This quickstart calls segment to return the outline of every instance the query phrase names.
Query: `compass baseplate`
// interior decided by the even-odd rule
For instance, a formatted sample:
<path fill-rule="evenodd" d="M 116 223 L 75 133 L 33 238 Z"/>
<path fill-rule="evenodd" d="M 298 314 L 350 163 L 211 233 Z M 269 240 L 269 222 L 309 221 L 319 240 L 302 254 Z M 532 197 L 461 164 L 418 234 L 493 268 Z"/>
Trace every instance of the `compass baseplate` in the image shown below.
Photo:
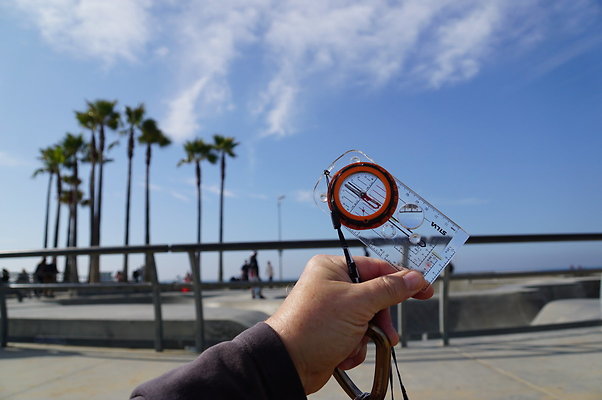
<path fill-rule="evenodd" d="M 356 229 L 358 225 L 343 226 L 373 252 L 399 270 L 406 268 L 421 271 L 428 282 L 433 283 L 448 264 L 458 249 L 465 243 L 469 236 L 464 230 L 444 214 L 398 179 L 393 177 L 397 188 L 395 209 L 389 218 L 370 228 Z M 328 180 L 344 168 L 348 169 L 353 163 L 376 163 L 361 151 L 351 150 L 338 157 L 329 167 L 314 186 L 314 200 L 321 209 L 330 215 L 329 199 L 335 195 L 329 192 Z M 383 188 L 371 187 L 363 190 L 352 182 L 351 184 L 337 185 L 337 198 L 346 198 L 345 212 L 359 215 L 367 208 L 374 208 L 376 196 L 370 194 Z"/>

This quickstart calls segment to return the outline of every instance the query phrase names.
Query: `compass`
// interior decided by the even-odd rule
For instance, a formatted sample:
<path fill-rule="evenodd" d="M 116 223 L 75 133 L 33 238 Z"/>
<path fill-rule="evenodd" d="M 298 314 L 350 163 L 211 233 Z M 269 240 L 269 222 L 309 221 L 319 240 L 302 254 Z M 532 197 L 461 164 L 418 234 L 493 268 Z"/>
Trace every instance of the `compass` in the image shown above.
<path fill-rule="evenodd" d="M 337 215 L 342 225 L 352 229 L 362 230 L 373 229 L 382 225 L 394 214 L 398 203 L 398 189 L 394 178 L 389 172 L 379 165 L 369 162 L 358 162 L 347 165 L 337 172 L 329 183 L 327 195 L 329 209 Z"/>

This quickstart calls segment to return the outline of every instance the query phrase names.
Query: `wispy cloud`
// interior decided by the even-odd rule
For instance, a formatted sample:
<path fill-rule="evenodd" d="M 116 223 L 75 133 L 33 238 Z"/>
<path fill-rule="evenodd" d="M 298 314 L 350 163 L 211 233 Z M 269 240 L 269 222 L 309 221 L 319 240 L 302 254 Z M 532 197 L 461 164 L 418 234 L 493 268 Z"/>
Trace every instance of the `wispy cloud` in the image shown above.
<path fill-rule="evenodd" d="M 220 188 L 216 185 L 202 185 L 202 190 L 211 193 L 216 194 L 220 194 Z M 233 192 L 226 189 L 224 191 L 224 196 L 227 197 L 237 197 Z"/>
<path fill-rule="evenodd" d="M 13 0 L 18 9 L 26 13 L 39 30 L 44 40 L 57 49 L 78 56 L 98 58 L 110 65 L 119 60 L 135 61 L 150 39 L 153 25 L 150 10 L 151 2 L 147 0 L 131 0 L 127 1 L 113 0 Z"/>
<path fill-rule="evenodd" d="M 313 192 L 309 190 L 298 190 L 294 192 L 293 197 L 295 201 L 303 203 L 312 203 L 314 202 L 313 197 Z"/>
<path fill-rule="evenodd" d="M 149 190 L 153 192 L 160 193 L 167 193 L 172 197 L 184 202 L 190 202 L 191 198 L 179 191 L 159 185 L 150 182 L 149 186 Z M 139 181 L 138 186 L 142 188 L 146 188 L 145 183 Z"/>
<path fill-rule="evenodd" d="M 191 199 L 187 196 L 179 192 L 174 190 L 170 190 L 170 195 L 175 198 L 184 202 L 189 202 L 190 200 Z"/>
<path fill-rule="evenodd" d="M 166 117 L 166 131 L 179 141 L 193 136 L 200 129 L 199 120 L 203 115 L 222 112 L 233 107 L 231 100 L 228 78 L 231 66 L 235 59 L 240 56 L 244 46 L 256 40 L 256 34 L 262 13 L 270 1 L 258 0 L 225 0 L 227 1 L 183 2 L 180 9 L 175 11 L 175 23 L 174 30 L 176 51 L 175 55 L 180 77 L 172 98 L 168 103 L 168 113 Z"/>
<path fill-rule="evenodd" d="M 1 151 L 0 152 L 0 166 L 7 167 L 14 167 L 27 166 L 31 165 L 31 162 L 14 156 Z"/>
<path fill-rule="evenodd" d="M 163 192 L 165 189 L 161 186 L 156 184 L 150 183 L 149 184 L 149 190 L 157 192 Z M 141 188 L 142 187 L 146 187 L 144 183 L 140 183 Z"/>
<path fill-rule="evenodd" d="M 204 118 L 230 111 L 238 106 L 232 95 L 232 72 L 237 61 L 252 62 L 256 68 L 261 68 L 254 83 L 255 92 L 240 102 L 256 104 L 251 111 L 262 125 L 261 136 L 286 136 L 294 133 L 305 94 L 316 87 L 360 86 L 373 90 L 390 84 L 434 90 L 471 79 L 496 58 L 499 53 L 511 48 L 523 51 L 544 40 L 552 40 L 549 33 L 553 30 L 578 31 L 600 16 L 601 6 L 594 0 L 525 0 L 520 2 L 467 0 L 410 0 L 399 2 L 376 0 L 311 2 L 296 0 L 210 0 L 201 2 L 186 0 L 159 5 L 149 0 L 11 0 L 38 28 L 43 38 L 55 48 L 80 56 L 97 58 L 109 65 L 119 61 L 133 62 L 139 59 L 141 54 L 153 54 L 174 69 L 173 92 L 168 95 L 162 126 L 176 141 L 182 141 L 200 132 Z M 578 55 L 580 51 L 559 51 L 560 55 L 541 68 L 553 67 Z"/>

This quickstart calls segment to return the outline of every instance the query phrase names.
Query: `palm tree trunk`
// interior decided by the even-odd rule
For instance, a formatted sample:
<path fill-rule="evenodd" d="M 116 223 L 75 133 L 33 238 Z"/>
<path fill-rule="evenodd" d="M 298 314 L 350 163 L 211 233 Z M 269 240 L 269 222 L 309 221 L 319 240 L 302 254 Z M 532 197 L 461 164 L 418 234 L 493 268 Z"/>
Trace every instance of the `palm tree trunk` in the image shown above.
<path fill-rule="evenodd" d="M 68 209 L 69 211 L 67 227 L 66 243 L 66 247 L 70 247 L 70 244 L 72 232 L 72 226 L 73 208 L 72 199 L 73 195 L 71 195 L 70 203 L 68 205 Z M 69 280 L 71 268 L 71 262 L 72 256 L 65 256 L 65 262 L 63 276 L 63 282 L 68 282 Z"/>
<path fill-rule="evenodd" d="M 78 214 L 79 192 L 79 172 L 78 161 L 76 160 L 74 164 L 74 185 L 73 206 L 72 225 L 71 234 L 72 236 L 70 242 L 72 247 L 77 247 L 77 241 L 78 231 L 77 227 L 78 221 Z M 77 262 L 77 256 L 72 256 L 71 261 L 71 266 L 69 280 L 71 283 L 79 282 Z"/>
<path fill-rule="evenodd" d="M 224 197 L 225 171 L 225 154 L 226 153 L 222 152 L 221 165 L 221 177 L 220 200 L 220 205 L 219 228 L 219 244 L 223 243 L 223 219 Z M 220 249 L 219 256 L 219 265 L 218 278 L 219 282 L 223 282 L 223 253 Z"/>
<path fill-rule="evenodd" d="M 197 244 L 201 245 L 201 220 L 202 211 L 201 188 L 201 174 L 200 161 L 196 161 L 195 167 L 197 192 Z M 197 264 L 200 269 L 201 255 L 200 249 L 196 254 L 197 260 Z"/>
<path fill-rule="evenodd" d="M 46 249 L 48 244 L 48 240 L 49 220 L 50 205 L 51 199 L 51 192 L 53 173 L 49 173 L 49 177 L 46 200 L 46 212 L 45 219 L 44 240 L 44 249 Z"/>
<path fill-rule="evenodd" d="M 151 145 L 149 144 L 147 145 L 146 160 L 146 171 L 145 192 L 146 190 L 145 197 L 145 244 L 150 244 L 150 192 L 149 194 L 150 186 L 150 174 L 151 150 Z"/>
<path fill-rule="evenodd" d="M 90 225 L 90 246 L 95 246 L 96 241 L 95 238 L 96 234 L 95 223 L 95 184 L 96 178 L 95 174 L 97 158 L 96 141 L 94 132 L 92 131 L 90 146 L 91 168 L 90 172 L 89 189 Z M 93 282 L 98 282 L 99 278 L 98 267 L 98 256 L 93 254 L 90 257 L 88 276 L 88 280 L 91 284 Z"/>
<path fill-rule="evenodd" d="M 55 227 L 54 248 L 58 248 L 59 234 L 60 217 L 61 211 L 61 204 L 60 200 L 62 195 L 62 181 L 61 177 L 60 172 L 57 172 L 57 205 L 56 212 Z M 56 265 L 56 256 L 53 257 L 53 261 Z"/>
<path fill-rule="evenodd" d="M 105 137 L 104 126 L 100 124 L 99 135 L 99 150 L 98 154 L 99 158 L 99 170 L 98 189 L 97 194 L 95 222 L 96 222 L 96 245 L 100 245 L 101 239 L 101 220 L 102 204 L 103 182 L 104 160 Z"/>
<path fill-rule="evenodd" d="M 125 230 L 124 246 L 128 246 L 129 244 L 130 213 L 131 193 L 132 162 L 133 157 L 134 143 L 134 130 L 130 129 L 128 144 L 128 170 L 127 177 L 126 200 Z M 128 280 L 129 255 L 124 253 L 123 276 L 126 283 Z"/>
<path fill-rule="evenodd" d="M 96 169 L 97 157 L 96 143 L 95 136 L 94 132 L 92 132 L 90 147 L 91 168 L 90 172 L 89 185 L 89 196 L 90 218 L 90 246 L 94 246 L 95 242 L 95 200 Z"/>
<path fill-rule="evenodd" d="M 98 177 L 96 198 L 94 222 L 95 233 L 94 238 L 94 246 L 100 246 L 101 226 L 101 216 L 102 202 L 103 182 L 104 160 L 104 149 L 105 143 L 104 126 L 100 124 L 99 135 L 98 157 L 99 167 L 99 177 Z M 94 257 L 93 282 L 100 282 L 100 255 L 95 255 Z"/>
<path fill-rule="evenodd" d="M 151 147 L 150 143 L 147 144 L 146 159 L 145 198 L 145 244 L 148 245 L 150 244 L 150 192 L 149 194 L 150 186 L 150 177 Z M 151 264 L 152 261 L 147 252 L 145 258 L 144 277 L 145 281 L 150 281 L 153 267 Z"/>

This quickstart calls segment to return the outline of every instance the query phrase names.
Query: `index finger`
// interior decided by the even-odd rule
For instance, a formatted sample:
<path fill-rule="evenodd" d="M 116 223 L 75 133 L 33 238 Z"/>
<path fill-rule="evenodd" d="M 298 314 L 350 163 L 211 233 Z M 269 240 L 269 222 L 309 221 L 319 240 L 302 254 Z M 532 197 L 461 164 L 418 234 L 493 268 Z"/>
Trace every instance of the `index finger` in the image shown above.
<path fill-rule="evenodd" d="M 387 262 L 381 259 L 374 258 L 362 256 L 354 256 L 353 259 L 358 269 L 361 281 L 365 281 L 373 279 L 381 276 L 386 275 L 397 272 L 399 271 Z"/>

